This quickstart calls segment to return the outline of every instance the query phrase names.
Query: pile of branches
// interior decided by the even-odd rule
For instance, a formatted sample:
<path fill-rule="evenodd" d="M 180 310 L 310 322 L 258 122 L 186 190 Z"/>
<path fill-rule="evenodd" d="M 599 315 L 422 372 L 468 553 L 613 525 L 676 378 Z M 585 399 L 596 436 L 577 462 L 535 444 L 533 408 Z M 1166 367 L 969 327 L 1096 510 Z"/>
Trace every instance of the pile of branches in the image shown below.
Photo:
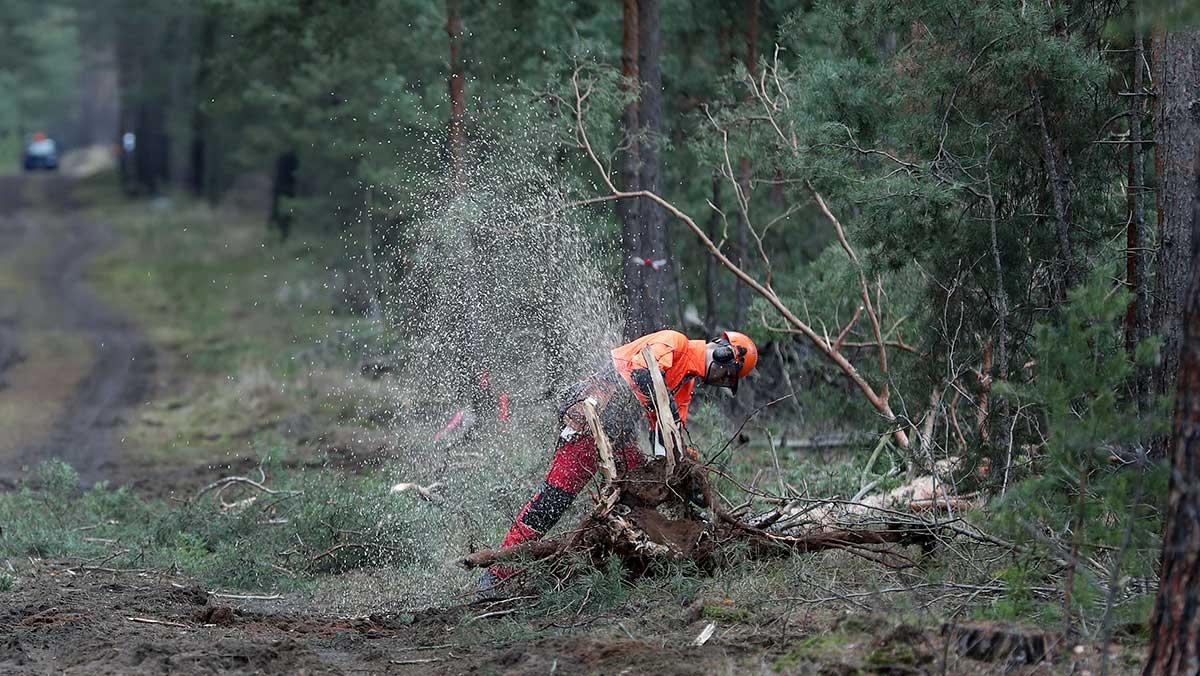
<path fill-rule="evenodd" d="M 671 415 L 660 373 L 650 368 L 654 382 L 660 435 L 667 442 L 668 454 L 618 477 L 610 444 L 590 403 L 585 401 L 585 413 L 597 443 L 602 481 L 593 496 L 594 508 L 577 527 L 563 537 L 473 553 L 459 561 L 466 568 L 488 567 L 501 562 L 541 560 L 571 554 L 588 556 L 599 566 L 615 555 L 629 571 L 638 576 L 671 561 L 691 560 L 705 570 L 722 566 L 736 543 L 753 558 L 772 558 L 834 549 L 845 550 L 894 569 L 917 565 L 905 548 L 916 545 L 925 553 L 941 539 L 957 534 L 973 535 L 951 514 L 966 505 L 969 496 L 953 496 L 935 474 L 920 478 L 888 493 L 869 497 L 860 495 L 848 500 L 771 497 L 740 487 L 775 506 L 765 512 L 725 511 L 711 482 L 716 470 L 689 460 Z"/>

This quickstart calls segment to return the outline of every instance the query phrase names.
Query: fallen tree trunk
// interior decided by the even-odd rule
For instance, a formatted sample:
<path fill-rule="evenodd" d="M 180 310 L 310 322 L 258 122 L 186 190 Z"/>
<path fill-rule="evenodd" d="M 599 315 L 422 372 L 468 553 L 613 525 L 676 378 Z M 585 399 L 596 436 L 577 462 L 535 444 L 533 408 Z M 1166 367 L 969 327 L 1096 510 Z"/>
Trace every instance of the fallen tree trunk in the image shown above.
<path fill-rule="evenodd" d="M 785 509 L 772 511 L 779 515 L 773 523 L 762 514 L 740 520 L 717 507 L 704 466 L 686 460 L 676 463 L 674 472 L 665 481 L 666 459 L 659 459 L 635 469 L 611 484 L 613 492 L 586 517 L 572 536 L 473 553 L 459 561 L 466 568 L 486 567 L 502 562 L 542 560 L 568 554 L 586 555 L 599 566 L 615 555 L 632 575 L 645 574 L 670 561 L 690 560 L 706 570 L 721 567 L 735 542 L 749 545 L 745 550 L 752 558 L 772 558 L 830 550 L 846 550 L 889 567 L 902 568 L 916 564 L 901 548 L 918 544 L 924 552 L 933 546 L 944 528 L 940 523 L 886 508 L 865 508 L 859 503 L 813 501 L 812 515 L 819 511 L 823 517 L 785 524 L 780 521 Z"/>
<path fill-rule="evenodd" d="M 898 548 L 917 543 L 925 551 L 933 546 L 942 525 L 890 508 L 899 501 L 931 510 L 942 503 L 952 511 L 951 496 L 937 474 L 948 472 L 953 463 L 947 460 L 931 474 L 887 493 L 858 501 L 777 500 L 779 506 L 767 513 L 740 520 L 721 509 L 708 478 L 709 469 L 688 459 L 669 407 L 667 388 L 656 368 L 651 369 L 658 425 L 667 448 L 666 456 L 637 467 L 617 479 L 610 444 L 593 404 L 585 400 L 584 413 L 597 446 L 602 479 L 593 510 L 571 537 L 472 553 L 459 561 L 466 568 L 488 567 L 502 561 L 547 559 L 565 554 L 588 554 L 598 566 L 615 555 L 632 574 L 641 575 L 666 562 L 689 559 L 705 569 L 721 565 L 727 548 L 720 545 L 738 541 L 746 543 L 751 557 L 767 558 L 841 548 L 895 569 L 917 564 Z M 648 350 L 642 354 L 648 365 L 655 362 Z"/>

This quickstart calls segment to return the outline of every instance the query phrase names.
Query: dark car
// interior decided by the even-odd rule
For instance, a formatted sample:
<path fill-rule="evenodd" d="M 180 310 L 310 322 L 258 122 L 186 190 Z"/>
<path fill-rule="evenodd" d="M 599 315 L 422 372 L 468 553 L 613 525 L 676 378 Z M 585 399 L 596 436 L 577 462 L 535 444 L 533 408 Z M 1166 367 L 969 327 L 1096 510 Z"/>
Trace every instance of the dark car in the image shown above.
<path fill-rule="evenodd" d="M 57 145 L 54 140 L 49 138 L 44 134 L 38 133 L 26 144 L 23 163 L 25 170 L 30 171 L 39 169 L 54 170 L 58 169 L 58 158 Z"/>

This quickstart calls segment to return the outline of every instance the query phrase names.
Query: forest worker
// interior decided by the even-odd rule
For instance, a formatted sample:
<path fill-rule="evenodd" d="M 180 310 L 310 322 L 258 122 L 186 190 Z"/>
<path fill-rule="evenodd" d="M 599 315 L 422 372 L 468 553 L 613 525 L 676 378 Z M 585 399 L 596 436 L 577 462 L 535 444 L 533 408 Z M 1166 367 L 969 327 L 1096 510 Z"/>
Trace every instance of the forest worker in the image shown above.
<path fill-rule="evenodd" d="M 598 371 L 569 387 L 561 399 L 559 411 L 559 435 L 551 466 L 541 488 L 522 509 L 500 546 L 508 547 L 540 539 L 560 518 L 597 470 L 599 458 L 596 444 L 584 415 L 584 401 L 591 399 L 617 457 L 613 459 L 627 472 L 640 464 L 641 456 L 636 439 L 635 427 L 644 414 L 649 421 L 656 456 L 666 455 L 663 440 L 657 430 L 652 381 L 643 352 L 648 347 L 670 393 L 670 411 L 681 426 L 686 423 L 694 386 L 698 380 L 710 386 L 726 387 L 736 394 L 738 382 L 754 368 L 759 354 L 753 341 L 742 333 L 727 331 L 711 341 L 689 340 L 683 333 L 662 329 L 614 349 Z M 516 572 L 510 568 L 495 566 L 484 572 L 476 586 L 480 598 L 492 597 L 495 585 Z"/>

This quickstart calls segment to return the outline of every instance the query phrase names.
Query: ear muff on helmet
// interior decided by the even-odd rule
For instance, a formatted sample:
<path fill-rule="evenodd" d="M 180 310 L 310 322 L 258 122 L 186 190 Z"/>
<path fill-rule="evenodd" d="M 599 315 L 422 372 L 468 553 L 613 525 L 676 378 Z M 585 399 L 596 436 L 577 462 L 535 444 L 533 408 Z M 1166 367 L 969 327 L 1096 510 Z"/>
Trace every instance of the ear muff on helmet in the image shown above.
<path fill-rule="evenodd" d="M 713 360 L 718 363 L 725 364 L 732 363 L 735 359 L 735 351 L 733 347 L 725 338 L 720 338 L 713 341 L 717 346 L 713 352 Z"/>

